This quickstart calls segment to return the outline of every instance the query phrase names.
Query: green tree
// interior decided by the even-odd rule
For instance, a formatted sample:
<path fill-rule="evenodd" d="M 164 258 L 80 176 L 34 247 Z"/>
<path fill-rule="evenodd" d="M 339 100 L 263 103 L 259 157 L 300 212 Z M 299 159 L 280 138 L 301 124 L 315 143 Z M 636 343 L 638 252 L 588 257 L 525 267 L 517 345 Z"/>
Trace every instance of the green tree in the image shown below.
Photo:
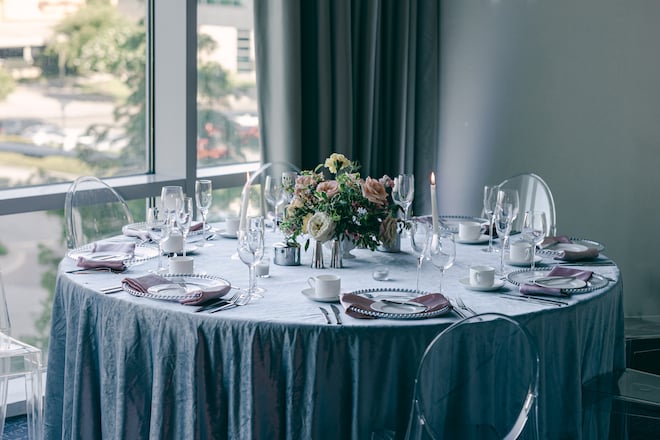
<path fill-rule="evenodd" d="M 15 87 L 15 82 L 13 78 L 9 72 L 5 68 L 0 67 L 0 101 L 4 100 L 14 91 Z"/>

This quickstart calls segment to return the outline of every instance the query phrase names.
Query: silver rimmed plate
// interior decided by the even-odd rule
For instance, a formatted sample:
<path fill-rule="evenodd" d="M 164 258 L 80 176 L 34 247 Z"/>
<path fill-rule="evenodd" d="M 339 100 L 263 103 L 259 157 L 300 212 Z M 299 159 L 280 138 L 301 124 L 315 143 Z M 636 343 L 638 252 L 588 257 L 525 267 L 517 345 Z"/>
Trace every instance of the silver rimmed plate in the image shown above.
<path fill-rule="evenodd" d="M 534 279 L 534 284 L 535 284 L 541 287 L 553 288 L 566 289 L 577 289 L 585 287 L 587 284 L 587 282 L 581 279 L 571 276 L 548 276 Z"/>
<path fill-rule="evenodd" d="M 434 310 L 428 310 L 425 304 L 419 302 L 420 310 L 413 310 L 414 306 L 409 302 L 418 302 L 416 298 L 422 296 L 429 295 L 429 292 L 403 288 L 370 288 L 350 292 L 351 294 L 364 296 L 374 301 L 369 309 L 351 306 L 352 311 L 368 316 L 392 319 L 423 319 L 436 317 L 448 313 L 452 308 L 447 300 L 446 305 Z M 400 301 L 407 304 L 392 304 L 396 301 Z M 401 308 L 407 305 L 407 308 Z"/>
<path fill-rule="evenodd" d="M 231 286 L 228 281 L 218 276 L 203 274 L 166 274 L 160 275 L 173 283 L 160 284 L 150 287 L 145 293 L 134 289 L 124 283 L 123 288 L 126 292 L 134 296 L 142 297 L 159 300 L 175 301 L 201 297 L 202 291 L 219 290 L 226 286 Z"/>
<path fill-rule="evenodd" d="M 67 252 L 67 256 L 75 261 L 80 257 L 90 260 L 99 262 L 115 260 L 123 260 L 125 265 L 128 266 L 139 264 L 158 256 L 160 250 L 156 246 L 148 244 L 136 244 L 133 255 L 125 253 L 108 251 L 98 252 L 93 252 L 94 243 L 91 243 Z"/>
<path fill-rule="evenodd" d="M 596 249 L 600 252 L 604 251 L 606 247 L 602 244 L 598 242 L 591 240 L 581 238 L 569 237 L 569 238 L 573 244 L 580 245 L 584 246 L 588 248 L 592 248 Z"/>
<path fill-rule="evenodd" d="M 512 272 L 507 275 L 507 280 L 511 283 L 518 286 L 525 284 L 534 284 L 537 279 L 549 278 L 549 274 L 552 269 L 548 268 L 549 269 L 525 269 Z M 593 273 L 592 274 L 591 278 L 587 281 L 585 286 L 580 288 L 562 288 L 558 286 L 551 286 L 554 288 L 561 288 L 561 290 L 567 293 L 585 293 L 604 287 L 608 284 L 608 280 L 599 274 Z"/>

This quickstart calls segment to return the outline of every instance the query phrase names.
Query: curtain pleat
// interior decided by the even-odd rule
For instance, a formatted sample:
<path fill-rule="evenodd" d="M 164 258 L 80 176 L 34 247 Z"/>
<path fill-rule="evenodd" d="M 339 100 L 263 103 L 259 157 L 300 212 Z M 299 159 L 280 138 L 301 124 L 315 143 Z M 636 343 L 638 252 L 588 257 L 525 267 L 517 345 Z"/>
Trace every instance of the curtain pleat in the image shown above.
<path fill-rule="evenodd" d="M 313 168 L 333 152 L 340 152 L 361 163 L 363 175 L 413 173 L 417 176 L 414 212 L 423 213 L 429 210 L 427 176 L 436 169 L 439 146 L 439 40 L 440 6 L 436 0 L 255 0 L 255 37 L 262 144 L 266 161 L 285 160 L 304 168 Z"/>

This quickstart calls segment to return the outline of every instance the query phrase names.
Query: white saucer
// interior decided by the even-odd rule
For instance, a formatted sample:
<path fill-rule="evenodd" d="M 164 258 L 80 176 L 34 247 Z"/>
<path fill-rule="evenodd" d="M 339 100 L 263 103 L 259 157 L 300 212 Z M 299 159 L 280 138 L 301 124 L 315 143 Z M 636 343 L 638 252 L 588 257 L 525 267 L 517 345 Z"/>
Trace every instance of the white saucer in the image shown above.
<path fill-rule="evenodd" d="M 224 230 L 222 230 L 217 233 L 222 237 L 232 239 L 237 239 L 237 233 L 231 234 Z"/>
<path fill-rule="evenodd" d="M 310 287 L 302 290 L 301 293 L 309 299 L 314 301 L 321 302 L 335 302 L 339 301 L 339 295 L 335 296 L 327 297 L 316 297 L 315 294 L 315 289 L 314 289 Z"/>
<path fill-rule="evenodd" d="M 504 258 L 504 262 L 508 265 L 522 267 L 527 267 L 531 266 L 531 262 L 518 262 L 510 261 L 510 257 L 509 256 L 505 256 Z M 536 255 L 534 259 L 535 264 L 540 262 L 542 261 L 542 257 L 538 255 Z"/>
<path fill-rule="evenodd" d="M 464 240 L 459 238 L 458 233 L 456 236 L 456 240 L 454 240 L 458 243 L 465 244 L 480 244 L 487 243 L 489 240 L 489 235 L 483 234 L 477 239 L 475 240 Z"/>
<path fill-rule="evenodd" d="M 504 280 L 499 279 L 495 279 L 493 285 L 485 287 L 471 285 L 468 278 L 464 278 L 459 280 L 460 284 L 461 284 L 466 288 L 470 290 L 479 291 L 492 291 L 500 289 L 504 286 Z"/>

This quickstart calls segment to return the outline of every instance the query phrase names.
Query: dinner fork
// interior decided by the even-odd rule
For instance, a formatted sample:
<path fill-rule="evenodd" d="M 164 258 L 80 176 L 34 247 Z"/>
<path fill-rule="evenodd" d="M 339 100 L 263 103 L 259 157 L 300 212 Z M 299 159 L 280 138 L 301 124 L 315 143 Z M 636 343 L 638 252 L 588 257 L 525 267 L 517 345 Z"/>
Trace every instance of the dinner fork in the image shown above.
<path fill-rule="evenodd" d="M 209 313 L 216 313 L 216 312 L 232 308 L 234 307 L 246 305 L 250 300 L 251 298 L 249 294 L 245 292 L 238 290 L 227 302 L 227 303 L 209 311 Z"/>
<path fill-rule="evenodd" d="M 451 297 L 447 297 L 448 301 L 449 301 L 453 311 L 461 318 L 463 319 L 467 318 L 467 315 L 463 312 L 462 312 L 455 299 Z"/>
<path fill-rule="evenodd" d="M 459 307 L 469 312 L 473 315 L 475 315 L 477 314 L 474 310 L 467 306 L 466 305 L 460 297 L 458 297 L 457 296 L 456 301 Z"/>

